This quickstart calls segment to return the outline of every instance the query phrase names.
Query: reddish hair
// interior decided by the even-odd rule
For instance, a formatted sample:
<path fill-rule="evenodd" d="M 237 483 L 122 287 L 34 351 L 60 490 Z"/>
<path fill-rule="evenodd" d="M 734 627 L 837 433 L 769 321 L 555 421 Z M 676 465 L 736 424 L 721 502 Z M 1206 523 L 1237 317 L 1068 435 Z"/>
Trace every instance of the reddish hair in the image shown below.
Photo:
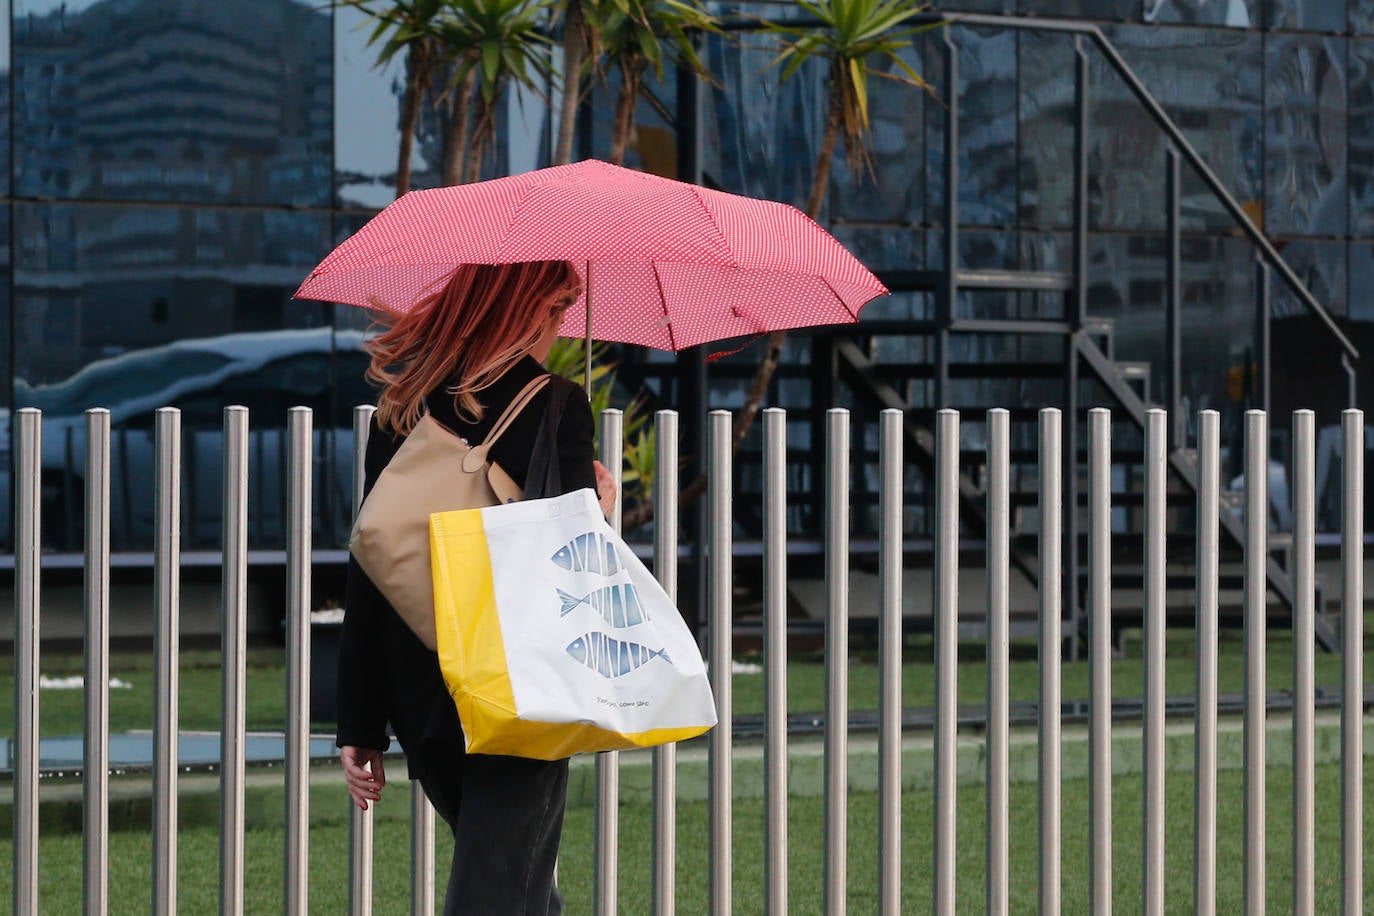
<path fill-rule="evenodd" d="M 538 261 L 493 265 L 463 265 L 455 269 L 442 288 L 401 313 L 378 304 L 386 330 L 365 344 L 372 359 L 365 377 L 382 386 L 376 415 L 380 428 L 406 435 L 420 419 L 425 395 L 445 382 L 460 417 L 473 421 L 480 419 L 484 409 L 475 394 L 496 380 L 531 348 L 554 315 L 573 304 L 580 292 L 580 279 L 573 265 L 565 261 Z"/>

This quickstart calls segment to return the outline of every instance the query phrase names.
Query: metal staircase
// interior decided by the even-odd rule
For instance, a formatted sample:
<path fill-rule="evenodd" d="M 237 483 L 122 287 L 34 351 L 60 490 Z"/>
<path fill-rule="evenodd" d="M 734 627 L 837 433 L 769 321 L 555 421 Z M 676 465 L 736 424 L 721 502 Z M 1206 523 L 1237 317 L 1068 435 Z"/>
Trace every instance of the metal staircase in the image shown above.
<path fill-rule="evenodd" d="M 1088 24 L 996 16 L 966 16 L 958 25 L 1066 33 L 1075 40 L 1074 222 L 1069 271 L 968 270 L 959 259 L 959 93 L 946 92 L 942 269 L 887 272 L 882 279 L 895 291 L 920 292 L 934 298 L 928 319 L 864 321 L 830 343 L 835 381 L 857 403 L 873 411 L 895 407 L 905 411 L 907 440 L 919 465 L 934 467 L 934 411 L 944 407 L 960 408 L 965 426 L 981 424 L 988 407 L 1011 408 L 1013 469 L 1034 470 L 1034 424 L 1040 406 L 1063 408 L 1065 439 L 1065 635 L 1075 656 L 1088 618 L 1082 605 L 1083 507 L 1086 410 L 1093 405 L 1113 407 L 1115 462 L 1140 462 L 1147 409 L 1163 406 L 1170 416 L 1171 504 L 1184 510 L 1195 500 L 1198 481 L 1196 454 L 1190 446 L 1181 372 L 1181 176 L 1185 165 L 1204 182 L 1254 246 L 1256 271 L 1255 334 L 1258 346 L 1250 403 L 1268 409 L 1272 320 L 1269 292 L 1271 275 L 1288 288 L 1303 310 L 1328 334 L 1346 378 L 1348 404 L 1354 401 L 1356 348 L 1207 167 L 1179 129 L 1097 28 Z M 1164 262 L 1166 309 L 1162 363 L 1116 359 L 1116 329 L 1112 320 L 1088 315 L 1089 170 L 1087 144 L 1090 105 L 1089 54 L 1094 51 L 1108 62 L 1170 141 L 1164 180 L 1168 210 Z M 964 522 L 979 533 L 985 528 L 984 495 L 979 476 L 982 452 L 975 448 L 961 452 L 960 504 Z M 989 294 L 1006 298 L 1037 296 L 1036 317 L 983 317 L 970 305 Z M 1267 560 L 1270 590 L 1291 613 L 1294 587 L 1282 563 L 1272 554 Z M 1238 548 L 1245 533 L 1238 503 L 1224 496 L 1219 522 Z M 958 87 L 958 52 L 952 28 L 944 29 L 944 87 Z M 1317 641 L 1329 651 L 1338 647 L 1338 630 L 1318 604 Z M 1034 551 L 1013 547 L 1013 569 L 1033 582 L 1037 578 Z M 903 359 L 885 354 L 885 341 L 898 337 L 922 342 Z M 1034 620 L 1013 621 L 1013 635 L 1034 635 Z M 1139 503 L 1139 490 L 1116 493 L 1113 505 Z M 1033 487 L 1013 497 L 1014 506 L 1033 503 Z M 1008 390 L 1020 393 L 1019 403 L 1005 403 Z M 961 622 L 961 627 L 979 628 L 978 621 Z"/>

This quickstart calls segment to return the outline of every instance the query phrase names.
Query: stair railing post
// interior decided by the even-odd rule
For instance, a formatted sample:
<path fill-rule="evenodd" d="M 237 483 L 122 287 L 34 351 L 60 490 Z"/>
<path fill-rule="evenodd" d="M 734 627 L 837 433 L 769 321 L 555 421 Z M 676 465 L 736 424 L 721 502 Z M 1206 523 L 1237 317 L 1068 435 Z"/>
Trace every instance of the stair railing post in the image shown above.
<path fill-rule="evenodd" d="M 1257 257 L 1255 274 L 1256 290 L 1256 377 L 1258 381 L 1257 402 L 1256 407 L 1267 415 L 1270 410 L 1271 386 L 1271 333 L 1272 329 L 1270 268 L 1261 257 Z"/>
<path fill-rule="evenodd" d="M 957 312 L 959 246 L 958 231 L 959 135 L 958 48 L 953 39 L 951 27 L 944 28 L 946 121 L 944 143 L 945 191 L 943 220 L 945 230 L 944 279 L 938 294 L 935 346 L 934 407 L 942 410 L 949 405 L 949 346 L 950 328 Z"/>
<path fill-rule="evenodd" d="M 1081 564 L 1079 551 L 1080 527 L 1077 507 L 1080 489 L 1078 476 L 1079 444 L 1081 428 L 1079 416 L 1079 342 L 1086 318 L 1088 281 L 1088 194 L 1089 62 L 1082 39 L 1075 39 L 1075 87 L 1072 293 L 1068 311 L 1069 334 L 1066 339 L 1067 360 L 1064 427 L 1067 439 L 1062 453 L 1064 514 L 1063 547 L 1066 566 L 1062 584 L 1062 606 L 1068 615 L 1069 658 L 1076 661 L 1080 658 L 1083 620 L 1079 601 Z"/>
<path fill-rule="evenodd" d="M 1180 202 L 1181 184 L 1180 157 L 1177 150 L 1171 146 L 1166 155 L 1167 238 L 1166 265 L 1166 353 L 1165 406 L 1169 413 L 1168 427 L 1171 447 L 1175 449 L 1187 446 L 1187 418 L 1182 409 L 1181 298 L 1181 225 Z"/>

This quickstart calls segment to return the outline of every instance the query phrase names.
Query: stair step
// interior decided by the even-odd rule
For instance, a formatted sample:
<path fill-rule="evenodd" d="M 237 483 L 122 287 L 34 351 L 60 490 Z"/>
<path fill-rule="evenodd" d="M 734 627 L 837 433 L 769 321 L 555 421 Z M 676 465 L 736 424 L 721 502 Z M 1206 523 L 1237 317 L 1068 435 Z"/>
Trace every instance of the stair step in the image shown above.
<path fill-rule="evenodd" d="M 991 270 L 959 270 L 956 274 L 956 285 L 962 289 L 1014 290 L 1023 291 L 1065 292 L 1073 289 L 1073 276 L 1064 272 Z"/>

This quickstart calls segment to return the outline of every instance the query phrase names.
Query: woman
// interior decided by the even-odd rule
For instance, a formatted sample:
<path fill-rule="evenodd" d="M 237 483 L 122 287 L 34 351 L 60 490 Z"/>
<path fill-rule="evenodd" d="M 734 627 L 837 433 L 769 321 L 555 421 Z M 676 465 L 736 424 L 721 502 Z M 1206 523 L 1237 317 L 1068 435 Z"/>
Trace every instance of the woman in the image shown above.
<path fill-rule="evenodd" d="M 338 682 L 338 744 L 350 794 L 361 809 L 378 800 L 386 782 L 381 754 L 389 747 L 388 721 L 405 751 L 410 779 L 418 779 L 430 800 L 454 832 L 455 844 L 444 914 L 558 914 L 562 907 L 553 876 L 566 798 L 567 762 L 465 754 L 462 729 L 433 651 L 428 650 L 401 619 L 354 560 L 349 561 Z M 540 375 L 563 313 L 579 296 L 579 276 L 568 262 L 531 262 L 506 265 L 467 265 L 457 268 L 441 291 L 404 313 L 388 315 L 389 328 L 370 343 L 369 379 L 382 385 L 365 455 L 365 492 L 369 490 L 424 411 L 472 444 L 480 442 L 523 386 Z M 556 458 L 562 492 L 595 486 L 608 515 L 616 491 L 608 471 L 593 460 L 593 420 L 586 394 L 571 382 L 553 377 L 492 447 L 488 456 L 523 488 L 534 442 L 556 385 L 567 402 L 557 425 Z"/>

